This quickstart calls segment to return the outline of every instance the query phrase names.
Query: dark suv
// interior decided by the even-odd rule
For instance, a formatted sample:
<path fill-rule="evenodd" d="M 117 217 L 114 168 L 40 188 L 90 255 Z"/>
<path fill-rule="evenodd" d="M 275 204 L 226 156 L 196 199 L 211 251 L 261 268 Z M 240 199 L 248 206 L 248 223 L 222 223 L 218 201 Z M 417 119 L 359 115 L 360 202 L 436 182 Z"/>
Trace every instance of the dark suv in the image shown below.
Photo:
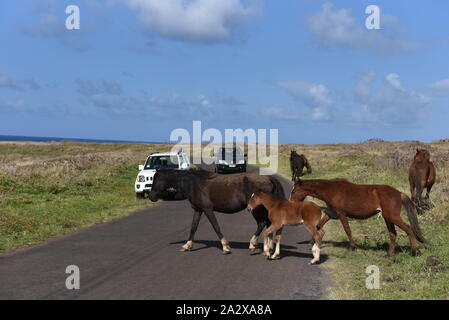
<path fill-rule="evenodd" d="M 216 155 L 215 160 L 216 167 L 215 168 L 215 172 L 219 173 L 226 172 L 246 172 L 246 161 L 244 155 L 239 147 L 220 147 Z"/>

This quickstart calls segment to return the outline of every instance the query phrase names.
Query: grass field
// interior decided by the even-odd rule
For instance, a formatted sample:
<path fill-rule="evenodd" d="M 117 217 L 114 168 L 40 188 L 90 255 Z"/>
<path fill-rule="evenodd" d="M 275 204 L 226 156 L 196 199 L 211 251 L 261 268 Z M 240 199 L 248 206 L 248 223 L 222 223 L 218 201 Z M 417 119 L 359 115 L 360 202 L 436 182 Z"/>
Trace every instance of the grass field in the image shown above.
<path fill-rule="evenodd" d="M 322 253 L 328 257 L 322 265 L 331 273 L 334 284 L 330 289 L 329 295 L 330 299 L 449 299 L 449 152 L 449 141 L 442 141 L 424 145 L 414 142 L 391 143 L 387 142 L 370 142 L 358 144 L 318 145 L 285 145 L 280 147 L 280 172 L 287 177 L 291 177 L 288 159 L 291 150 L 295 150 L 306 155 L 313 168 L 313 174 L 302 177 L 306 179 L 321 178 L 325 179 L 345 178 L 356 183 L 377 184 L 388 184 L 409 195 L 407 170 L 414 156 L 416 147 L 424 146 L 431 151 L 432 157 L 437 169 L 437 181 L 431 193 L 431 198 L 435 207 L 418 218 L 424 235 L 430 242 L 430 248 L 418 243 L 423 255 L 416 257 L 410 255 L 408 238 L 404 232 L 398 229 L 398 240 L 397 261 L 393 262 L 386 254 L 389 239 L 384 221 L 376 216 L 367 220 L 351 220 L 350 223 L 354 238 L 359 247 L 356 252 L 349 251 L 347 238 L 339 221 L 331 220 L 325 227 L 326 233 Z M 369 265 L 379 266 L 381 278 L 380 289 L 367 290 L 364 282 L 368 275 L 364 272 Z M 441 264 L 428 265 L 427 258 L 434 255 Z M 403 219 L 408 223 L 405 212 L 401 212 Z"/>
<path fill-rule="evenodd" d="M 70 232 L 127 215 L 134 211 L 152 205 L 149 201 L 135 200 L 133 185 L 137 172 L 137 165 L 142 163 L 149 153 L 170 149 L 169 145 L 81 143 L 74 142 L 52 143 L 6 143 L 0 143 L 0 252 L 44 241 L 53 236 Z M 347 251 L 347 240 L 339 221 L 330 221 L 326 226 L 326 234 L 322 253 L 326 260 L 322 264 L 332 276 L 334 285 L 330 288 L 329 297 L 333 299 L 449 299 L 449 140 L 424 145 L 430 150 L 437 169 L 437 181 L 431 194 L 435 208 L 419 217 L 422 231 L 431 244 L 427 249 L 420 245 L 423 254 L 418 257 L 411 257 L 407 238 L 402 231 L 398 230 L 398 242 L 397 263 L 386 257 L 388 238 L 384 221 L 375 217 L 368 220 L 350 222 L 354 237 L 360 248 L 354 252 Z M 357 144 L 315 145 L 280 145 L 279 172 L 290 179 L 288 156 L 293 149 L 307 156 L 313 168 L 313 173 L 303 178 L 344 178 L 357 183 L 371 183 L 388 184 L 408 194 L 407 169 L 414 155 L 415 148 L 423 145 L 416 142 L 368 142 Z M 370 265 L 378 265 L 381 275 L 381 287 L 377 290 L 368 290 L 365 286 L 365 268 Z M 436 256 L 443 266 L 427 266 L 426 261 L 429 256 Z M 403 212 L 404 221 L 408 221 Z"/>
<path fill-rule="evenodd" d="M 68 141 L 60 143 L 4 142 L 0 144 L 0 252 L 43 241 L 53 236 L 63 234 L 130 214 L 135 210 L 150 206 L 151 202 L 136 199 L 133 184 L 136 177 L 138 164 L 142 164 L 149 153 L 159 150 L 166 150 L 168 145 L 121 144 L 113 143 L 81 143 Z"/>

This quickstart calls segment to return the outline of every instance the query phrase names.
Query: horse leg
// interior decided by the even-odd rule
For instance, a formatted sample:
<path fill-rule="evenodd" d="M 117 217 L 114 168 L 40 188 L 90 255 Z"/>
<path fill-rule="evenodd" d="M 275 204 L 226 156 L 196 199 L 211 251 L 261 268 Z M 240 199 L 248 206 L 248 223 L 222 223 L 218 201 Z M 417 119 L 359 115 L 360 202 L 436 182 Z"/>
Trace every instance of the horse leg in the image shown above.
<path fill-rule="evenodd" d="M 271 242 L 269 236 L 279 228 L 277 228 L 272 224 L 265 230 L 264 235 L 264 250 L 263 255 L 267 256 L 269 259 L 270 255 L 270 252 L 272 248 L 273 244 L 273 243 L 272 239 Z"/>
<path fill-rule="evenodd" d="M 293 174 L 293 178 L 292 180 L 295 184 L 298 179 L 298 173 L 296 168 L 295 168 Z"/>
<path fill-rule="evenodd" d="M 324 231 L 323 229 L 323 233 L 320 233 L 318 229 L 318 223 L 314 223 L 309 221 L 304 221 L 305 226 L 311 234 L 314 240 L 314 244 L 312 248 L 312 251 L 313 259 L 309 261 L 309 264 L 314 264 L 318 262 L 319 262 L 320 256 L 320 250 L 322 239 L 324 235 Z M 321 216 L 321 211 L 320 214 Z"/>
<path fill-rule="evenodd" d="M 214 213 L 212 209 L 208 209 L 204 211 L 206 215 L 206 216 L 213 227 L 215 232 L 220 240 L 223 248 L 223 254 L 227 254 L 231 253 L 230 246 L 228 240 L 226 240 L 221 232 L 219 225 Z"/>
<path fill-rule="evenodd" d="M 318 229 L 322 229 L 326 223 L 330 220 L 332 219 L 326 214 L 321 218 L 321 219 L 317 226 Z"/>
<path fill-rule="evenodd" d="M 258 242 L 258 239 L 263 229 L 267 226 L 267 227 L 271 224 L 269 220 L 268 219 L 268 214 L 266 209 L 262 206 L 261 206 L 252 211 L 252 214 L 257 223 L 257 227 L 256 231 L 252 237 L 251 238 L 249 244 L 249 249 L 254 252 L 256 250 Z"/>
<path fill-rule="evenodd" d="M 273 260 L 277 259 L 280 259 L 280 244 L 282 231 L 282 227 L 276 231 L 275 239 L 276 243 L 276 247 L 275 251 L 271 257 L 269 258 Z"/>
<path fill-rule="evenodd" d="M 187 242 L 181 247 L 180 251 L 190 251 L 193 247 L 193 240 L 199 223 L 202 215 L 202 212 L 198 210 L 195 210 L 194 212 L 193 221 L 192 221 L 190 234 Z"/>
<path fill-rule="evenodd" d="M 256 231 L 252 237 L 251 238 L 249 244 L 249 249 L 254 252 L 256 250 L 258 242 L 258 237 L 259 239 L 260 234 L 267 224 L 266 221 L 258 221 L 257 224 L 258 226 Z"/>
<path fill-rule="evenodd" d="M 409 175 L 409 178 L 410 192 L 412 202 L 415 202 L 415 189 L 414 180 L 412 175 Z"/>
<path fill-rule="evenodd" d="M 395 227 L 395 225 L 391 222 L 384 218 L 389 234 L 390 238 L 390 242 L 388 252 L 388 256 L 393 257 L 395 256 L 396 243 L 397 235 Z"/>
<path fill-rule="evenodd" d="M 411 249 L 413 255 L 417 255 L 420 254 L 420 250 L 417 248 L 416 243 L 416 239 L 410 226 L 404 222 L 401 218 L 399 214 L 397 216 L 389 220 L 393 223 L 400 228 L 405 232 L 406 232 L 409 238 L 410 245 Z"/>
<path fill-rule="evenodd" d="M 326 213 L 321 219 L 318 224 L 317 227 L 319 234 L 320 232 L 321 237 L 323 237 L 325 232 L 323 228 L 326 223 L 331 219 Z M 314 238 L 312 237 L 309 243 L 312 244 L 315 242 Z"/>
<path fill-rule="evenodd" d="M 433 186 L 433 182 L 428 183 L 426 187 L 426 193 L 425 197 L 426 203 L 429 208 L 433 208 L 434 207 L 431 201 L 430 200 L 430 192 Z"/>
<path fill-rule="evenodd" d="M 346 215 L 346 213 L 340 213 L 339 211 L 340 216 L 340 220 L 343 226 L 344 230 L 347 235 L 349 242 L 349 249 L 351 250 L 355 250 L 357 247 L 352 237 L 352 233 L 349 224 L 348 219 Z"/>

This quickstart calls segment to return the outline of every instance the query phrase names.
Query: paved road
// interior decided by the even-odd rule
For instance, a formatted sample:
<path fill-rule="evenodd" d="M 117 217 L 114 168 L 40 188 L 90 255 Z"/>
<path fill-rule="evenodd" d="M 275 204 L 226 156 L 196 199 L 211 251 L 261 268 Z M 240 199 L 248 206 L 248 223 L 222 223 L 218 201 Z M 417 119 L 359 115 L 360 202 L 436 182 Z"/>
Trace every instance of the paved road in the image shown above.
<path fill-rule="evenodd" d="M 326 294 L 325 289 L 330 282 L 320 266 L 311 266 L 307 264 L 311 258 L 309 236 L 303 226 L 284 228 L 281 251 L 282 259 L 268 262 L 260 253 L 251 255 L 248 249 L 248 242 L 256 226 L 251 214 L 245 211 L 233 215 L 217 214 L 222 231 L 231 244 L 232 255 L 221 255 L 221 246 L 209 222 L 203 217 L 198 229 L 193 252 L 177 251 L 187 238 L 192 217 L 192 211 L 187 201 L 171 201 L 159 203 L 150 208 L 113 222 L 95 226 L 80 232 L 54 239 L 44 244 L 23 249 L 0 256 L 0 299 L 252 299 L 324 299 Z M 81 276 L 81 290 L 67 290 L 65 286 L 66 277 L 65 270 L 68 265 L 78 265 Z M 286 191 L 291 189 L 290 181 L 281 179 Z"/>

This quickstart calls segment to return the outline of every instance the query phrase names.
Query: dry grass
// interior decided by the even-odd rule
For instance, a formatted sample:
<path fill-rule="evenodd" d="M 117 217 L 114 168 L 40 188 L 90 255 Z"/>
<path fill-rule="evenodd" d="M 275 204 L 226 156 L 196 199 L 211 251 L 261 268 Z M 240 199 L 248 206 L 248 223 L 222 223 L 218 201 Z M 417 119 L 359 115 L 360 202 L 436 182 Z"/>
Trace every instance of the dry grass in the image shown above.
<path fill-rule="evenodd" d="M 142 163 L 150 152 L 168 150 L 171 146 L 165 145 L 99 143 L 81 143 L 68 141 L 49 143 L 0 143 L 0 252 L 45 240 L 52 236 L 62 234 L 129 214 L 133 211 L 151 205 L 149 201 L 139 201 L 135 199 L 133 185 L 137 172 L 137 165 Z"/>
<path fill-rule="evenodd" d="M 442 141 L 426 144 L 415 142 L 373 142 L 354 144 L 322 145 L 281 145 L 280 150 L 281 157 L 280 172 L 290 178 L 288 159 L 291 149 L 306 155 L 314 170 L 312 175 L 305 175 L 303 179 L 316 178 L 330 179 L 335 178 L 345 178 L 356 183 L 388 184 L 409 195 L 407 170 L 411 163 L 417 147 L 429 148 L 437 170 L 437 180 L 430 197 L 436 207 L 419 217 L 421 227 L 431 246 L 425 248 L 421 245 L 423 255 L 415 258 L 410 255 L 408 240 L 405 234 L 399 230 L 399 245 L 396 264 L 385 255 L 389 240 L 384 221 L 375 217 L 367 220 L 350 222 L 354 238 L 360 249 L 349 253 L 347 239 L 339 221 L 331 221 L 325 226 L 326 232 L 323 253 L 329 257 L 322 265 L 333 275 L 334 284 L 329 293 L 330 298 L 337 299 L 449 299 L 449 218 L 449 141 Z M 368 290 L 365 286 L 365 270 L 368 265 L 378 265 L 381 271 L 381 290 Z M 430 256 L 437 256 L 443 265 L 443 270 L 432 269 L 426 265 L 426 259 Z M 403 221 L 408 221 L 404 212 Z"/>
<path fill-rule="evenodd" d="M 388 238 L 384 222 L 375 217 L 368 220 L 351 222 L 354 237 L 360 248 L 355 253 L 347 250 L 347 239 L 338 220 L 327 223 L 323 253 L 328 258 L 322 265 L 328 269 L 334 280 L 334 286 L 330 289 L 329 296 L 334 299 L 449 299 L 449 139 L 428 144 L 413 142 L 369 142 L 356 144 L 320 145 L 280 145 L 279 150 L 279 172 L 290 179 L 289 156 L 291 150 L 306 154 L 313 168 L 313 173 L 303 178 L 345 178 L 356 183 L 369 183 L 388 184 L 404 192 L 409 193 L 407 170 L 417 147 L 425 147 L 429 149 L 437 169 L 437 180 L 431 195 L 435 208 L 418 217 L 424 234 L 432 246 L 423 249 L 423 256 L 411 257 L 405 233 L 399 231 L 398 261 L 394 263 L 386 256 Z M 150 205 L 149 201 L 137 201 L 134 196 L 133 184 L 138 166 L 150 152 L 170 150 L 170 145 L 122 144 L 104 144 L 64 142 L 60 143 L 0 143 L 0 252 L 42 241 L 54 236 L 127 215 L 134 210 Z M 365 268 L 369 265 L 378 265 L 381 271 L 381 290 L 369 290 L 365 288 Z M 436 255 L 446 269 L 438 270 L 426 266 L 426 258 Z"/>

